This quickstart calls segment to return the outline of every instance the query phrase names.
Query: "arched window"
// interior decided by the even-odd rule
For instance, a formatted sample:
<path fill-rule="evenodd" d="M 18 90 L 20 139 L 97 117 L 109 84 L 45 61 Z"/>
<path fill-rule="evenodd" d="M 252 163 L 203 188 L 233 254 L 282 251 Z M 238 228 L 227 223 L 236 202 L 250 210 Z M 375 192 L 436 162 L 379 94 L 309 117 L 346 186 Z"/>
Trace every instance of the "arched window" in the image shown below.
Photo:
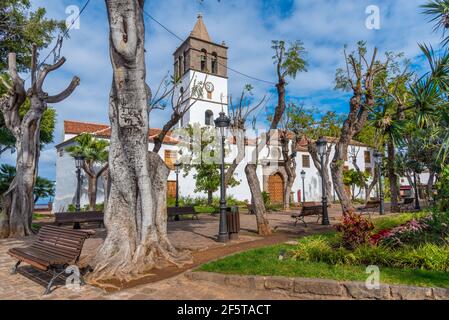
<path fill-rule="evenodd" d="M 218 60 L 217 53 L 215 52 L 212 53 L 211 64 L 211 71 L 213 74 L 217 74 L 218 72 Z"/>
<path fill-rule="evenodd" d="M 207 51 L 204 49 L 201 50 L 200 65 L 201 71 L 206 72 L 207 72 Z"/>
<path fill-rule="evenodd" d="M 211 110 L 207 110 L 205 113 L 205 125 L 213 125 L 213 112 Z"/>

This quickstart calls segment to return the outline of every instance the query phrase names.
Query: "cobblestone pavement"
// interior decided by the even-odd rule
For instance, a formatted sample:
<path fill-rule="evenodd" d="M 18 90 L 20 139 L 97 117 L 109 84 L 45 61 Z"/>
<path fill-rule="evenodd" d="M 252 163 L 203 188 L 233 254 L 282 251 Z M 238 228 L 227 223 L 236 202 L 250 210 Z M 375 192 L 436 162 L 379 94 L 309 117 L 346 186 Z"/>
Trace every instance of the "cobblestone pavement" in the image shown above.
<path fill-rule="evenodd" d="M 112 293 L 107 293 L 102 289 L 89 285 L 83 286 L 81 291 L 72 290 L 64 286 L 64 279 L 59 280 L 56 288 L 49 296 L 42 296 L 45 283 L 49 276 L 26 265 L 20 267 L 18 275 L 10 275 L 10 270 L 15 262 L 7 253 L 8 248 L 28 245 L 32 242 L 33 236 L 21 239 L 6 239 L 0 240 L 0 300 L 9 299 L 143 299 L 285 299 L 286 297 L 281 294 L 253 290 L 233 290 L 227 287 L 200 281 L 192 282 L 181 275 L 168 279 L 152 283 L 140 285 L 136 287 Z M 173 244 L 178 247 L 198 251 L 216 250 L 219 246 L 230 246 L 242 243 L 247 243 L 261 239 L 255 232 L 255 216 L 241 214 L 241 234 L 240 239 L 225 245 L 214 240 L 218 230 L 218 217 L 202 215 L 199 220 L 187 220 L 176 222 L 169 222 L 169 236 Z M 294 227 L 290 214 L 269 214 L 270 223 L 278 232 L 287 233 L 292 237 L 300 237 L 312 232 L 320 231 L 320 225 L 316 223 L 316 219 L 312 217 L 308 219 L 309 227 L 305 228 L 301 225 Z M 104 230 L 96 228 L 96 234 L 85 242 L 81 260 L 86 260 L 100 245 L 105 234 Z M 331 212 L 331 222 L 335 223 L 338 212 Z"/>

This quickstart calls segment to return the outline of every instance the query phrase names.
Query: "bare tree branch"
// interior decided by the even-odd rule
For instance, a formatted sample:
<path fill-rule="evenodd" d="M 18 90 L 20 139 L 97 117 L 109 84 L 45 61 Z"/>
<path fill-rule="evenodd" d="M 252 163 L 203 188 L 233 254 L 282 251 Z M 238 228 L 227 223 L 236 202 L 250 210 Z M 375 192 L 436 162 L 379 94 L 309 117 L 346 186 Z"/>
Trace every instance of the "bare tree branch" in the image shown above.
<path fill-rule="evenodd" d="M 49 96 L 45 99 L 47 103 L 57 103 L 62 101 L 71 95 L 75 89 L 80 83 L 80 79 L 79 78 L 75 76 L 72 80 L 70 84 L 65 90 L 58 94 L 53 96 Z"/>

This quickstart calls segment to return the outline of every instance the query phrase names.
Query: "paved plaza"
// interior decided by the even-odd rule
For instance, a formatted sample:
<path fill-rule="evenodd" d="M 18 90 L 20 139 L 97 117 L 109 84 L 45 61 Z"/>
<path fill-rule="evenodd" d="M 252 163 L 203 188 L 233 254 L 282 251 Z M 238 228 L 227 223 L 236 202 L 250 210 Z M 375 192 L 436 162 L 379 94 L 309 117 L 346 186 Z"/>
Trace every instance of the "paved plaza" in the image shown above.
<path fill-rule="evenodd" d="M 200 215 L 199 220 L 192 220 L 172 221 L 168 222 L 169 238 L 178 249 L 188 249 L 192 252 L 193 264 L 180 269 L 173 267 L 163 272 L 156 272 L 141 279 L 134 283 L 130 283 L 122 287 L 109 290 L 90 285 L 83 286 L 80 290 L 66 287 L 64 279 L 58 280 L 58 284 L 50 295 L 43 296 L 44 286 L 49 276 L 26 265 L 20 267 L 17 275 L 10 275 L 10 270 L 15 262 L 7 253 L 8 248 L 29 245 L 33 240 L 33 236 L 22 239 L 8 239 L 0 240 L 0 299 L 150 299 L 285 299 L 285 295 L 254 290 L 241 290 L 237 292 L 227 287 L 200 281 L 192 281 L 183 276 L 183 272 L 209 261 L 234 253 L 272 244 L 286 242 L 310 234 L 329 230 L 330 227 L 324 227 L 317 223 L 315 217 L 305 218 L 309 225 L 306 229 L 301 223 L 295 226 L 289 213 L 273 213 L 268 215 L 271 225 L 276 231 L 274 235 L 269 237 L 261 237 L 257 235 L 255 216 L 241 213 L 241 233 L 239 239 L 225 244 L 216 242 L 215 238 L 218 230 L 218 216 L 208 215 Z M 95 235 L 88 239 L 85 243 L 81 257 L 82 262 L 88 261 L 89 256 L 93 254 L 101 244 L 105 235 L 105 229 L 95 229 Z M 340 214 L 337 209 L 330 209 L 330 219 L 332 224 L 336 223 Z M 43 219 L 40 224 L 52 223 L 52 219 Z"/>

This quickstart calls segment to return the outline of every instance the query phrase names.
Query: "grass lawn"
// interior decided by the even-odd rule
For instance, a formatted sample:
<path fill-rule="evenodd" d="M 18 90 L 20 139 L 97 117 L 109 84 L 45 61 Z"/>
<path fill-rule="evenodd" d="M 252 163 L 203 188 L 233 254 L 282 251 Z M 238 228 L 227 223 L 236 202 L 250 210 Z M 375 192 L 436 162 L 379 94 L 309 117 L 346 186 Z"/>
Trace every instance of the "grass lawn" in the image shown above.
<path fill-rule="evenodd" d="M 366 266 L 356 265 L 332 265 L 320 262 L 308 262 L 300 261 L 288 258 L 279 261 L 279 256 L 281 252 L 285 252 L 294 248 L 294 246 L 285 244 L 278 245 L 252 250 L 227 257 L 201 266 L 198 270 L 202 271 L 244 275 L 280 276 L 295 277 L 317 278 L 354 281 L 365 281 L 368 275 L 366 272 Z M 400 269 L 380 267 L 382 283 L 399 284 L 434 287 L 449 287 L 449 277 L 447 272 L 432 271 L 417 269 Z M 399 215 L 375 219 L 376 229 L 379 230 L 396 226 L 412 219 L 417 214 L 402 214 Z M 331 238 L 334 237 L 335 233 L 331 232 L 324 236 Z"/>

